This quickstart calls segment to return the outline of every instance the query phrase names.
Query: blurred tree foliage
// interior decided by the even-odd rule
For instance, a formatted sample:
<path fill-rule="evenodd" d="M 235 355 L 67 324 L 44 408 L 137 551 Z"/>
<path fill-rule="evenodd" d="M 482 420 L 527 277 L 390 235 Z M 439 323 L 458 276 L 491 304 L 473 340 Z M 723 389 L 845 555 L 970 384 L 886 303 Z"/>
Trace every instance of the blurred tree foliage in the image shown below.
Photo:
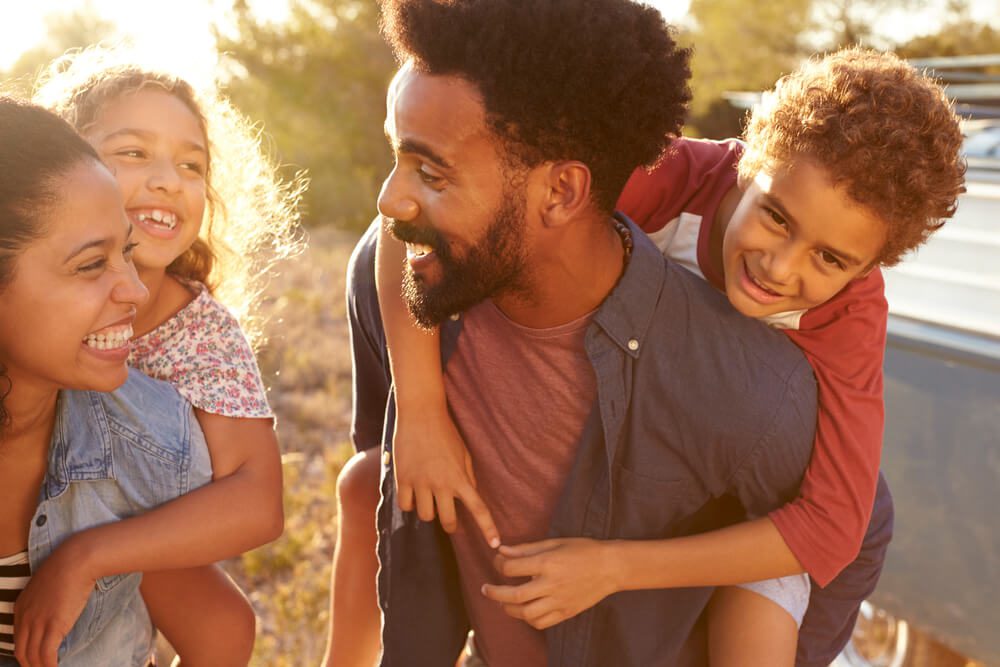
<path fill-rule="evenodd" d="M 0 79 L 4 80 L 4 90 L 10 93 L 25 97 L 30 95 L 32 86 L 39 72 L 55 58 L 74 48 L 81 48 L 115 37 L 116 27 L 113 23 L 99 16 L 89 3 L 69 13 L 53 13 L 45 16 L 46 39 L 40 44 L 24 52 L 7 72 L 0 72 Z"/>
<path fill-rule="evenodd" d="M 292 170 L 307 169 L 312 182 L 305 199 L 307 221 L 311 224 L 328 224 L 359 229 L 371 221 L 379 188 L 392 163 L 383 134 L 386 89 L 396 66 L 378 31 L 378 10 L 376 0 L 291 0 L 289 21 L 279 24 L 258 22 L 244 0 L 237 0 L 234 6 L 236 33 L 217 35 L 220 49 L 233 74 L 226 90 L 236 105 L 260 122 L 273 139 L 281 159 Z"/>
<path fill-rule="evenodd" d="M 978 23 L 971 18 L 970 4 L 968 0 L 951 0 L 948 5 L 947 14 L 938 31 L 934 33 L 916 37 L 898 46 L 895 51 L 902 57 L 913 58 L 971 55 L 1000 53 L 1000 30 L 987 25 Z"/>
<path fill-rule="evenodd" d="M 746 112 L 731 105 L 723 95 L 728 91 L 757 91 L 770 88 L 779 77 L 793 70 L 802 60 L 811 54 L 857 43 L 886 46 L 874 33 L 872 26 L 879 16 L 890 9 L 906 9 L 919 6 L 919 0 L 773 0 L 748 7 L 746 0 L 691 0 L 690 12 L 694 25 L 684 39 L 694 45 L 692 89 L 694 95 L 688 133 L 715 138 L 739 135 Z"/>

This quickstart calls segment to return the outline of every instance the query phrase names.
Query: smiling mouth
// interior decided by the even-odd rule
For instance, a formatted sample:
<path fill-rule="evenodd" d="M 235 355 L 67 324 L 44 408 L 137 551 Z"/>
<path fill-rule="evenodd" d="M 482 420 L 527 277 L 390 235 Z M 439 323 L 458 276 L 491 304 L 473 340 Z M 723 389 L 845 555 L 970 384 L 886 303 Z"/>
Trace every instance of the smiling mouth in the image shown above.
<path fill-rule="evenodd" d="M 137 221 L 152 227 L 156 227 L 168 230 L 172 230 L 176 227 L 178 220 L 178 216 L 173 212 L 161 209 L 148 209 L 134 214 Z"/>
<path fill-rule="evenodd" d="M 434 248 L 426 244 L 406 243 L 405 245 L 407 258 L 409 259 L 426 257 L 427 256 L 434 253 Z"/>
<path fill-rule="evenodd" d="M 83 343 L 88 347 L 99 350 L 115 350 L 125 347 L 133 336 L 133 329 L 131 324 L 122 326 L 112 327 L 101 330 L 100 332 L 89 334 L 83 339 Z"/>

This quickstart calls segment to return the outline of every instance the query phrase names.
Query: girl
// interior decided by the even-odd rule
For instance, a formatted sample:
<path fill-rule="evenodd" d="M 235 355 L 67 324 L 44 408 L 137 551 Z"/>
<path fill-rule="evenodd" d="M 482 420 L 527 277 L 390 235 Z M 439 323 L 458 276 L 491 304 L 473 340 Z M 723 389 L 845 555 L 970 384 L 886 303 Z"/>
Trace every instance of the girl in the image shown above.
<path fill-rule="evenodd" d="M 210 481 L 211 469 L 207 448 L 189 405 L 168 385 L 127 370 L 126 361 L 136 314 L 149 297 L 130 260 L 135 243 L 115 179 L 93 150 L 67 123 L 41 108 L 0 97 L 0 303 L 0 480 L 4 501 L 0 506 L 0 667 L 46 667 L 137 667 L 147 664 L 154 636 L 138 588 L 141 570 L 184 566 L 220 557 L 219 550 L 194 544 L 168 525 L 163 512 L 126 519 L 174 499 Z M 182 509 L 180 503 L 164 508 L 168 515 Z"/>
<path fill-rule="evenodd" d="M 647 231 L 664 253 L 714 283 L 740 312 L 786 330 L 812 363 L 820 388 L 819 421 L 813 459 L 798 501 L 732 530 L 651 544 L 646 559 L 663 578 L 646 578 L 638 588 L 754 583 L 719 588 L 709 610 L 712 664 L 791 664 L 810 586 L 806 571 L 823 586 L 856 556 L 871 511 L 877 477 L 882 420 L 881 367 L 886 315 L 879 265 L 891 266 L 954 213 L 955 199 L 962 190 L 961 134 L 953 110 L 938 86 L 892 55 L 846 50 L 808 64 L 782 81 L 751 118 L 745 150 L 738 142 L 715 143 L 680 140 L 652 173 L 636 172 L 617 205 Z M 429 520 L 439 516 L 446 531 L 455 528 L 455 498 L 461 499 L 491 545 L 498 545 L 500 536 L 476 489 L 470 460 L 447 409 L 437 352 L 407 321 L 399 295 L 399 246 L 383 233 L 379 245 L 379 284 L 398 407 L 395 459 L 400 507 Z M 377 459 L 358 457 L 341 486 L 346 517 L 369 520 Z M 377 638 L 361 617 L 343 618 L 350 602 L 334 594 L 332 651 L 365 659 L 373 649 L 355 638 Z M 586 547 L 559 541 L 500 547 L 501 559 L 534 565 L 533 554 Z M 484 595 L 530 614 L 532 609 L 552 608 L 552 600 L 523 600 L 512 587 L 485 586 Z M 340 547 L 343 560 L 353 544 L 371 554 L 375 538 L 351 531 L 345 517 L 341 531 L 355 540 Z M 556 608 L 581 610 L 578 600 L 560 600 Z M 365 582 L 344 585 L 347 595 L 356 594 Z M 334 573 L 336 590 L 342 570 L 338 559 Z"/>
<path fill-rule="evenodd" d="M 135 259 L 139 276 L 150 292 L 150 299 L 137 313 L 129 363 L 152 377 L 170 382 L 194 407 L 211 452 L 214 483 L 183 500 L 185 512 L 161 513 L 162 520 L 214 554 L 211 558 L 186 558 L 192 566 L 235 555 L 276 538 L 282 531 L 281 468 L 273 420 L 253 352 L 234 315 L 255 326 L 250 314 L 268 266 L 295 248 L 293 237 L 301 182 L 281 184 L 272 165 L 261 154 L 258 134 L 227 102 L 211 94 L 198 95 L 188 83 L 173 76 L 139 67 L 125 52 L 94 48 L 58 59 L 40 81 L 35 99 L 63 116 L 90 142 L 118 179 L 138 244 Z M 216 566 L 146 573 L 141 590 L 153 619 L 186 665 L 246 665 L 253 647 L 254 617 L 245 597 Z M 259 338 L 258 329 L 251 327 L 251 341 Z M 224 298 L 232 313 L 212 296 Z"/>

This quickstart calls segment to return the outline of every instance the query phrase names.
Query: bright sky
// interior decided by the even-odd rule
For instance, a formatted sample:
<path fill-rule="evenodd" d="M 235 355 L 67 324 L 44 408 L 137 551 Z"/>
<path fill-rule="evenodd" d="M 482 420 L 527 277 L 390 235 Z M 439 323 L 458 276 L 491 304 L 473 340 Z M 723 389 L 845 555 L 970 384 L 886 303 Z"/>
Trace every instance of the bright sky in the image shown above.
<path fill-rule="evenodd" d="M 142 47 L 161 53 L 186 73 L 214 62 L 213 40 L 208 26 L 225 16 L 232 0 L 173 0 L 169 3 L 141 0 L 18 0 L 5 4 L 0 29 L 0 68 L 8 68 L 21 53 L 45 39 L 45 15 L 68 11 L 88 5 L 98 14 L 115 22 L 124 34 Z M 923 10 L 887 13 L 880 21 L 880 30 L 900 39 L 932 30 L 946 0 L 928 0 Z M 973 18 L 1000 26 L 1000 4 L 995 0 L 972 0 Z M 684 21 L 690 0 L 647 0 L 650 4 L 659 8 L 670 21 Z M 286 7 L 286 0 L 251 0 L 249 4 L 258 15 L 271 20 L 280 20 Z M 751 11 L 757 0 L 747 0 L 747 10 Z"/>

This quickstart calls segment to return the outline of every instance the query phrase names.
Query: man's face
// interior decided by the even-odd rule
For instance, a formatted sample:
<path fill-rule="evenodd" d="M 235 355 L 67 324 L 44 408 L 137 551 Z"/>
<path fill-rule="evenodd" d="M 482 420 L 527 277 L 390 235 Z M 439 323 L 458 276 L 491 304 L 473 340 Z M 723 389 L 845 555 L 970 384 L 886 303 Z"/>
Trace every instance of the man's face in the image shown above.
<path fill-rule="evenodd" d="M 486 126 L 484 109 L 476 88 L 458 77 L 425 75 L 406 64 L 397 74 L 388 91 L 385 129 L 397 162 L 382 188 L 377 205 L 390 234 L 407 244 L 403 295 L 411 312 L 421 325 L 430 327 L 484 299 L 525 290 L 525 198 L 523 186 L 517 185 L 498 152 L 497 143 Z"/>

